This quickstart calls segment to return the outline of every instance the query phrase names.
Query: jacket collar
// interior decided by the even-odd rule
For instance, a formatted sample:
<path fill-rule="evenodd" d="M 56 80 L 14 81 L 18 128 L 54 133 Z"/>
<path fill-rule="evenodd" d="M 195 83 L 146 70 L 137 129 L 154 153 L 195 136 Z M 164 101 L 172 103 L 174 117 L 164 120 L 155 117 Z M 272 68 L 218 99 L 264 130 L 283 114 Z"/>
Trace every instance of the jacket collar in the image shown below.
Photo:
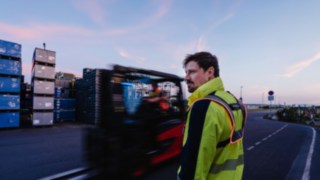
<path fill-rule="evenodd" d="M 224 90 L 224 86 L 221 78 L 219 77 L 217 77 L 213 79 L 200 86 L 197 90 L 192 93 L 188 99 L 188 105 L 189 107 L 197 100 L 205 97 L 211 93 L 218 90 Z"/>

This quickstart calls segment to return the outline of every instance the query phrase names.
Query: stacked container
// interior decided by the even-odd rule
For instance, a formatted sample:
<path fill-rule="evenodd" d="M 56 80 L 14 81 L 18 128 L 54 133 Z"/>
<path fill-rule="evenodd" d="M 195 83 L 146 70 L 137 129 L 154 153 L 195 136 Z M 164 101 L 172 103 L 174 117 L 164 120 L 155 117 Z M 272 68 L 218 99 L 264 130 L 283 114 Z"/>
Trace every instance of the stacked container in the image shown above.
<path fill-rule="evenodd" d="M 32 92 L 33 96 L 32 101 L 32 113 L 31 120 L 33 126 L 44 126 L 53 125 L 53 120 L 54 98 L 54 88 L 55 70 L 56 54 L 54 51 L 44 50 L 46 49 L 35 48 L 33 56 L 32 78 L 31 83 Z"/>
<path fill-rule="evenodd" d="M 54 109 L 54 122 L 73 122 L 76 120 L 75 115 L 75 111 L 76 107 L 74 93 L 74 87 L 75 75 L 68 73 L 59 72 L 55 75 L 56 80 L 55 78 Z"/>
<path fill-rule="evenodd" d="M 16 43 L 0 40 L 0 128 L 4 128 L 19 127 L 20 123 L 20 102 L 21 70 L 22 72 L 21 63 L 21 45 Z"/>
<path fill-rule="evenodd" d="M 21 96 L 20 100 L 21 104 L 20 109 L 20 118 L 21 126 L 28 126 L 32 125 L 31 119 L 32 105 L 32 98 L 33 100 L 31 84 L 30 83 L 26 83 L 22 81 L 21 82 Z"/>
<path fill-rule="evenodd" d="M 108 101 L 107 100 L 107 96 L 111 96 L 111 93 L 109 91 L 109 84 L 111 75 L 111 71 L 103 69 L 93 69 L 85 68 L 83 71 L 83 78 L 75 80 L 75 88 L 76 98 L 77 112 L 76 116 L 79 121 L 86 122 L 92 124 L 97 124 L 102 121 L 105 117 L 105 113 L 107 106 Z"/>

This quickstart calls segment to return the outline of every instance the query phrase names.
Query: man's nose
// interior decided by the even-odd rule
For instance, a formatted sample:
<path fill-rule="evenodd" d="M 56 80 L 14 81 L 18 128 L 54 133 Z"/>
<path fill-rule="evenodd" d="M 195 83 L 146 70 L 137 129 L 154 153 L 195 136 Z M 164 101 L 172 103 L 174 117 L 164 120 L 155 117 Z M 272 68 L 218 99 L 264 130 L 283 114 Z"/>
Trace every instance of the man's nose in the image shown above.
<path fill-rule="evenodd" d="M 190 77 L 187 73 L 184 78 L 185 82 L 186 81 L 190 79 Z"/>

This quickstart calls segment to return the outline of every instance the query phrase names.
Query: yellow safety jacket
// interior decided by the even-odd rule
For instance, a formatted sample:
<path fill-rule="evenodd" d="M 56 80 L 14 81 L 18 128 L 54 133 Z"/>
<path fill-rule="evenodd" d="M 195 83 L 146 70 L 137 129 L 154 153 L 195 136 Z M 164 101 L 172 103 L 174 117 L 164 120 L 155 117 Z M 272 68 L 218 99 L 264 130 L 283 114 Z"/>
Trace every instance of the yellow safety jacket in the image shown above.
<path fill-rule="evenodd" d="M 244 123 L 246 118 L 246 111 L 241 103 L 232 95 L 224 90 L 224 87 L 221 78 L 216 77 L 198 88 L 189 98 L 188 104 L 190 108 L 187 116 L 187 120 L 184 132 L 183 145 L 183 151 L 181 157 L 181 163 L 178 172 L 178 179 L 198 179 L 204 180 L 210 179 L 227 180 L 242 179 L 244 164 L 244 157 L 243 144 L 242 140 Z M 233 105 L 238 105 L 240 104 L 242 108 L 229 108 Z M 214 99 L 207 95 L 214 93 Z"/>

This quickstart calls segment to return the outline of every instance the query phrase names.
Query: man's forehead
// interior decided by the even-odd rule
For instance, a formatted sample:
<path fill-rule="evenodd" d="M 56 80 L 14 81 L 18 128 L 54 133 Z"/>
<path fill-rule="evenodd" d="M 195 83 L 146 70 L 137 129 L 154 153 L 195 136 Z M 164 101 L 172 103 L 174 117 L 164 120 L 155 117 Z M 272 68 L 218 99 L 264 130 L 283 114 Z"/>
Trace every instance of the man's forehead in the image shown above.
<path fill-rule="evenodd" d="M 199 69 L 200 68 L 197 62 L 194 61 L 190 61 L 187 65 L 186 63 L 186 68 L 184 69 Z"/>

